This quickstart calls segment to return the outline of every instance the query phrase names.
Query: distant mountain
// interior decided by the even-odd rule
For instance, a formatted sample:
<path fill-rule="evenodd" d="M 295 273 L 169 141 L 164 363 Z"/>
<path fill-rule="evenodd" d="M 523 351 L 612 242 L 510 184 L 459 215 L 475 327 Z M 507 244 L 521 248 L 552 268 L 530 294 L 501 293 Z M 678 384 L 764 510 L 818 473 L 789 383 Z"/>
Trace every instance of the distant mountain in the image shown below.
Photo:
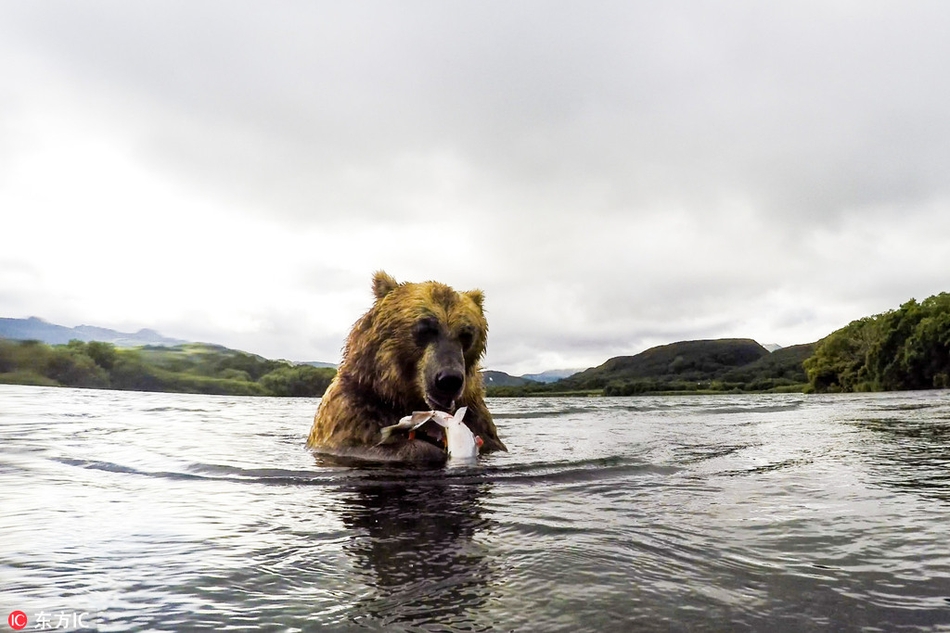
<path fill-rule="evenodd" d="M 338 368 L 338 364 L 334 363 L 319 361 L 303 361 L 305 362 L 294 363 L 300 365 L 309 365 L 318 368 Z"/>
<path fill-rule="evenodd" d="M 150 346 L 170 347 L 187 344 L 198 344 L 221 351 L 230 351 L 225 346 L 201 343 L 167 337 L 152 329 L 142 329 L 134 333 L 125 333 L 102 327 L 82 325 L 73 328 L 50 323 L 38 317 L 31 317 L 27 319 L 0 318 L 0 338 L 15 340 L 37 340 L 50 345 L 62 345 L 72 340 L 109 342 L 118 347 L 128 348 Z M 294 362 L 295 365 L 308 365 L 318 368 L 337 368 L 338 364 L 318 361 Z"/>
<path fill-rule="evenodd" d="M 718 379 L 731 370 L 756 361 L 771 353 L 752 339 L 718 339 L 710 340 L 686 341 L 655 347 L 634 356 L 623 356 L 611 358 L 598 367 L 591 368 L 560 381 L 556 385 L 574 389 L 599 389 L 614 381 L 656 380 L 697 381 Z"/>
<path fill-rule="evenodd" d="M 771 343 L 767 344 L 763 344 L 762 346 L 770 352 L 774 352 L 778 350 L 782 349 L 782 346 L 777 344 Z"/>
<path fill-rule="evenodd" d="M 573 369 L 560 369 L 548 370 L 540 373 L 532 374 L 523 374 L 520 378 L 542 383 L 551 383 L 571 376 L 585 370 L 585 368 L 577 368 Z"/>
<path fill-rule="evenodd" d="M 51 345 L 65 344 L 72 340 L 109 342 L 119 347 L 133 347 L 149 345 L 168 346 L 183 344 L 189 341 L 165 337 L 153 330 L 142 329 L 134 333 L 125 333 L 105 328 L 83 325 L 71 328 L 50 323 L 37 317 L 31 317 L 26 319 L 0 318 L 0 337 L 16 340 L 38 340 Z"/>
<path fill-rule="evenodd" d="M 752 382 L 765 379 L 784 379 L 799 383 L 806 383 L 808 380 L 802 363 L 814 354 L 817 343 L 810 343 L 778 348 L 768 355 L 741 367 L 730 370 L 722 376 L 723 381 L 736 382 Z"/>
<path fill-rule="evenodd" d="M 486 387 L 515 386 L 521 386 L 535 382 L 525 378 L 512 376 L 504 372 L 492 370 L 485 370 L 481 372 L 482 374 L 484 383 Z"/>

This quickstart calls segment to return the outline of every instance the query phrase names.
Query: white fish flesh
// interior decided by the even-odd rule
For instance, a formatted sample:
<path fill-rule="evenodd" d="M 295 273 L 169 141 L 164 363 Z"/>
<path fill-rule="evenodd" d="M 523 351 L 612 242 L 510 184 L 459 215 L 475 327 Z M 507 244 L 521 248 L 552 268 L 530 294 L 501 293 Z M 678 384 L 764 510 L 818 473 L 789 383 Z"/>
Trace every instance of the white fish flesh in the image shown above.
<path fill-rule="evenodd" d="M 467 408 L 462 406 L 454 415 L 441 411 L 418 411 L 404 417 L 396 424 L 381 429 L 381 440 L 378 445 L 391 443 L 397 440 L 398 436 L 397 431 L 405 431 L 410 433 L 410 437 L 414 436 L 415 432 L 431 420 L 444 429 L 444 438 L 438 438 L 444 441 L 449 463 L 455 464 L 472 463 L 476 461 L 479 448 L 483 442 L 479 437 L 475 436 L 463 421 Z"/>
<path fill-rule="evenodd" d="M 433 412 L 433 420 L 445 429 L 446 439 L 446 447 L 448 454 L 449 463 L 472 463 L 476 461 L 481 443 L 481 439 L 474 435 L 463 421 L 467 408 L 462 406 L 453 416 L 441 411 Z"/>

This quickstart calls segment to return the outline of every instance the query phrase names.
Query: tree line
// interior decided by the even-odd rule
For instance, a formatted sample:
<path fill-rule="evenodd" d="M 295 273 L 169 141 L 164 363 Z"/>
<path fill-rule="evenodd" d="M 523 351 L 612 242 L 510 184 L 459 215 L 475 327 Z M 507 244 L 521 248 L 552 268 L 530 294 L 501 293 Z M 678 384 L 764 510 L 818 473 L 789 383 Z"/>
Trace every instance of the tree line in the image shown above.
<path fill-rule="evenodd" d="M 801 345 L 780 349 L 771 353 L 756 342 L 748 339 L 718 339 L 712 340 L 678 342 L 649 349 L 634 356 L 615 357 L 598 366 L 553 383 L 531 383 L 524 385 L 487 388 L 488 395 L 502 397 L 559 395 L 589 395 L 622 396 L 657 394 L 756 393 L 803 391 L 807 381 L 802 363 L 813 351 L 814 345 Z"/>
<path fill-rule="evenodd" d="M 769 354 L 763 349 L 756 355 L 757 342 L 738 339 L 721 339 L 713 341 L 689 341 L 656 347 L 636 355 L 612 358 L 601 365 L 554 383 L 488 388 L 488 395 L 505 397 L 557 395 L 595 395 L 618 396 L 671 393 L 725 393 L 799 392 L 814 393 L 950 388 L 950 293 L 939 293 L 920 302 L 912 299 L 895 310 L 857 320 L 814 343 L 782 348 Z"/>
<path fill-rule="evenodd" d="M 940 293 L 919 302 L 912 299 L 895 310 L 854 321 L 818 342 L 813 356 L 803 363 L 810 383 L 807 390 L 820 393 L 829 392 L 883 391 L 940 388 L 950 387 L 950 293 Z"/>
<path fill-rule="evenodd" d="M 802 391 L 815 393 L 950 388 L 950 293 L 939 293 L 920 302 L 911 299 L 897 309 L 854 321 L 815 343 L 780 349 L 770 354 L 753 341 L 741 339 L 681 342 L 655 348 L 634 356 L 612 358 L 600 366 L 550 384 L 530 382 L 520 386 L 488 387 L 488 396 L 600 395 L 623 396 L 656 393 L 701 393 Z M 321 397 L 335 374 L 335 370 L 274 360 L 219 346 L 203 344 L 118 348 L 109 343 L 74 340 L 65 345 L 48 345 L 41 342 L 0 339 L 0 383 L 240 395 Z"/>
<path fill-rule="evenodd" d="M 5 383 L 128 390 L 237 395 L 318 397 L 322 395 L 335 374 L 335 370 L 266 359 L 259 356 L 222 347 L 202 344 L 188 344 L 171 347 L 148 346 L 136 348 L 118 348 L 109 343 L 73 340 L 65 345 L 48 345 L 38 341 L 16 341 L 0 339 L 0 382 Z"/>

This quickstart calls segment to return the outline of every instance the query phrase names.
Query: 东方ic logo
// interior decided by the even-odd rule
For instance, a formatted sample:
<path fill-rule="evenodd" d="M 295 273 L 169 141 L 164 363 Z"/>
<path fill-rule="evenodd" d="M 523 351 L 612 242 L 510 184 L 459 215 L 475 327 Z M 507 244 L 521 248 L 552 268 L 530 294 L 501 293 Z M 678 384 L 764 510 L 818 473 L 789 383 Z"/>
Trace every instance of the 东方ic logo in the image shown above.
<path fill-rule="evenodd" d="M 27 614 L 19 610 L 15 610 L 10 613 L 8 617 L 8 623 L 11 628 L 15 630 L 21 630 L 26 627 L 28 620 Z"/>
<path fill-rule="evenodd" d="M 34 616 L 35 630 L 52 630 L 61 629 L 65 631 L 83 629 L 89 626 L 83 618 L 90 618 L 90 612 L 71 612 L 61 611 L 56 613 L 41 611 Z M 14 631 L 19 631 L 28 626 L 30 620 L 26 613 L 21 610 L 15 610 L 8 614 L 8 624 Z"/>

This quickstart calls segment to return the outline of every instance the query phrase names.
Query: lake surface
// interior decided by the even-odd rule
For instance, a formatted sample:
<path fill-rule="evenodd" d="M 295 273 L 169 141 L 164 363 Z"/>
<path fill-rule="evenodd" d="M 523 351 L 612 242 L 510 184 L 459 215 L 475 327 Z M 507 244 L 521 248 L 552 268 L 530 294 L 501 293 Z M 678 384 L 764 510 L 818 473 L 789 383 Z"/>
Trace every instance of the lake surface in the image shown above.
<path fill-rule="evenodd" d="M 229 397 L 0 386 L 0 616 L 20 609 L 29 619 L 28 631 L 47 620 L 68 630 L 445 631 L 855 631 L 950 630 L 950 392 L 823 396 L 784 395 L 488 400 L 509 453 L 489 456 L 476 468 L 429 470 L 342 467 L 323 464 L 303 446 L 318 400 Z"/>

